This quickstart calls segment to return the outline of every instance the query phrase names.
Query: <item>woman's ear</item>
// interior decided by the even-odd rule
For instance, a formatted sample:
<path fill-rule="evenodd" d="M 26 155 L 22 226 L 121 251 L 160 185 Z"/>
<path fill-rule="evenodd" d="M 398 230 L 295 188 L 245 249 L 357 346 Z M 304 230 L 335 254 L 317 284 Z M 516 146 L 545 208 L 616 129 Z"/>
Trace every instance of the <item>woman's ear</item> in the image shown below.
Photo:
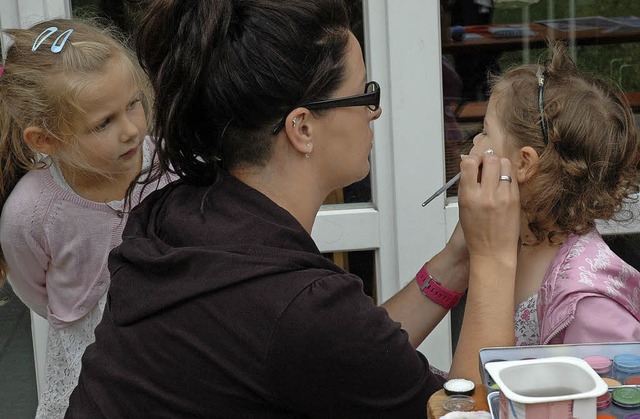
<path fill-rule="evenodd" d="M 42 129 L 34 126 L 30 126 L 24 130 L 23 137 L 26 143 L 33 149 L 41 153 L 48 155 L 54 154 L 56 147 L 56 141 L 50 136 Z"/>
<path fill-rule="evenodd" d="M 294 149 L 308 158 L 313 150 L 313 124 L 310 112 L 307 108 L 295 108 L 287 117 L 285 121 L 285 131 L 290 142 Z"/>
<path fill-rule="evenodd" d="M 516 164 L 516 174 L 518 183 L 522 183 L 526 182 L 529 178 L 535 171 L 535 165 L 537 164 L 539 157 L 538 153 L 530 146 L 525 146 L 518 150 L 515 162 Z"/>

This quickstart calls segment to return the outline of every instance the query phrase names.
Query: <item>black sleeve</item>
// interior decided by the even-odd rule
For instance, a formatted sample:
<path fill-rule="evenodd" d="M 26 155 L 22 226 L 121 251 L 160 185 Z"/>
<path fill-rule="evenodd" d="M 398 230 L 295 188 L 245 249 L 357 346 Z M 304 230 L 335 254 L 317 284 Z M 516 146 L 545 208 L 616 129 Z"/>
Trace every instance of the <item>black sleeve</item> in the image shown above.
<path fill-rule="evenodd" d="M 344 273 L 319 279 L 303 290 L 291 303 L 283 314 L 274 332 L 268 355 L 268 368 L 274 397 L 281 406 L 310 417 L 426 418 L 426 405 L 429 396 L 442 387 L 443 378 L 430 372 L 427 359 L 410 345 L 407 334 L 398 323 L 392 320 L 384 308 L 376 306 L 371 299 L 363 293 L 361 279 Z"/>

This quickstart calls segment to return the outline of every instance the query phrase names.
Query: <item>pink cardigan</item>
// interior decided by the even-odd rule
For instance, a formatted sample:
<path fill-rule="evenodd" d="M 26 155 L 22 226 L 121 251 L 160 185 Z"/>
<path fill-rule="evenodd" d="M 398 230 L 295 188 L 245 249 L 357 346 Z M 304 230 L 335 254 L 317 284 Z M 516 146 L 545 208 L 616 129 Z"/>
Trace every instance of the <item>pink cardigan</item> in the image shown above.
<path fill-rule="evenodd" d="M 55 181 L 48 169 L 29 171 L 18 183 L 4 205 L 0 219 L 0 244 L 9 267 L 9 281 L 16 295 L 31 309 L 48 320 L 53 327 L 62 327 L 83 317 L 94 307 L 107 290 L 110 282 L 107 260 L 110 250 L 121 243 L 127 214 L 115 210 L 113 205 L 89 201 L 62 187 Z M 144 157 L 148 164 L 153 148 L 152 142 L 147 138 L 144 147 Z M 139 201 L 140 191 L 136 190 L 132 196 L 134 206 Z M 144 196 L 153 191 L 151 187 L 145 189 Z M 167 184 L 163 178 L 159 185 Z"/>
<path fill-rule="evenodd" d="M 598 232 L 594 231 L 582 236 L 570 236 L 549 266 L 538 295 L 537 310 L 540 329 L 540 344 L 615 342 L 640 341 L 640 273 L 611 251 Z"/>

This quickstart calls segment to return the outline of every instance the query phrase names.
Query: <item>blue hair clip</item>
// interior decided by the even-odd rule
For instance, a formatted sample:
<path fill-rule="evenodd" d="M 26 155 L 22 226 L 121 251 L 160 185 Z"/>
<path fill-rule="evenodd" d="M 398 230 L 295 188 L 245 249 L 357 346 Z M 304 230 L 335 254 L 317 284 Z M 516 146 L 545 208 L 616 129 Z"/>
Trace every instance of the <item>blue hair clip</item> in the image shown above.
<path fill-rule="evenodd" d="M 55 53 L 59 53 L 63 48 L 69 37 L 73 31 L 73 29 L 69 29 L 64 31 L 56 38 L 51 47 L 51 52 Z M 32 47 L 32 51 L 36 51 L 41 45 L 45 40 L 58 31 L 57 27 L 52 26 L 42 31 L 38 36 L 34 42 Z"/>

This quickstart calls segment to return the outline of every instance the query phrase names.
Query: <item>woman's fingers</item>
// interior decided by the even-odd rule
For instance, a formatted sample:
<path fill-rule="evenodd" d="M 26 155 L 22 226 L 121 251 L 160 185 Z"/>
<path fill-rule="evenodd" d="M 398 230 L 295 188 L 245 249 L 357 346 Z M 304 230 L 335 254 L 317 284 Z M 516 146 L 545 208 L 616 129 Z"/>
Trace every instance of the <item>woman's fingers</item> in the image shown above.
<path fill-rule="evenodd" d="M 461 164 L 461 177 L 459 189 L 459 198 L 460 220 L 468 246 L 470 254 L 485 254 L 489 256 L 495 252 L 517 250 L 517 240 L 519 236 L 520 223 L 519 219 L 520 211 L 520 202 L 517 181 L 513 181 L 513 175 L 511 163 L 507 158 L 499 158 L 492 154 L 463 156 Z"/>

